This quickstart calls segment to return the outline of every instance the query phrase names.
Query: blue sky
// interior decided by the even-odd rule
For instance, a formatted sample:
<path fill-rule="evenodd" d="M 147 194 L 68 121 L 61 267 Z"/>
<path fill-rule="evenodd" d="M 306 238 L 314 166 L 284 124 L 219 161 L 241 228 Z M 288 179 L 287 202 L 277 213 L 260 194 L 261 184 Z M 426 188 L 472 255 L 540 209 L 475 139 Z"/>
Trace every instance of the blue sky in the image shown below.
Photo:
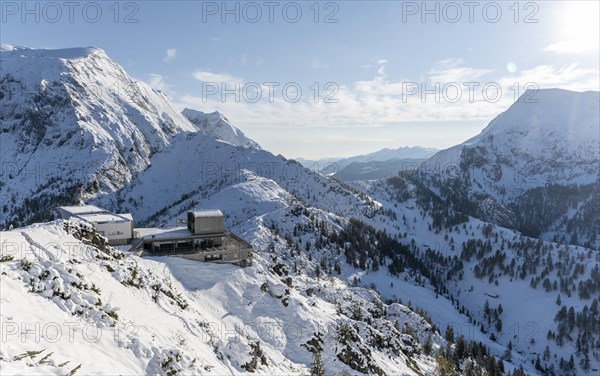
<path fill-rule="evenodd" d="M 93 46 L 102 48 L 132 76 L 166 92 L 180 108 L 190 107 L 206 111 L 219 110 L 248 135 L 269 150 L 290 157 L 313 158 L 362 154 L 386 147 L 421 146 L 444 148 L 463 141 L 476 134 L 501 111 L 507 108 L 524 89 L 558 87 L 575 90 L 599 90 L 599 2 L 585 1 L 580 3 L 551 1 L 524 2 L 412 2 L 390 1 L 256 2 L 144 1 L 74 2 L 71 9 L 62 3 L 2 1 L 0 42 L 39 48 Z M 229 89 L 231 93 L 222 97 L 222 89 Z"/>

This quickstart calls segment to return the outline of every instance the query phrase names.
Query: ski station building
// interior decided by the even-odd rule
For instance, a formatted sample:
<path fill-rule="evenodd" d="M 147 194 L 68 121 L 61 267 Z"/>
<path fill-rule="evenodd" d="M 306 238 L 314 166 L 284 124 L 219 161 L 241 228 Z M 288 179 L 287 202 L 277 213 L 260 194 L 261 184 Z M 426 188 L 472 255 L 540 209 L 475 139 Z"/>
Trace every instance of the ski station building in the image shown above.
<path fill-rule="evenodd" d="M 223 213 L 217 209 L 188 211 L 185 219 L 179 219 L 175 221 L 180 226 L 172 227 L 150 228 L 146 227 L 134 228 L 132 215 L 128 213 L 122 214 L 113 214 L 104 209 L 91 205 L 82 205 L 78 206 L 63 206 L 55 208 L 62 219 L 71 219 L 76 218 L 90 223 L 99 233 L 107 238 L 109 244 L 114 246 L 131 244 L 129 251 L 135 252 L 142 256 L 160 256 L 171 255 L 199 261 L 236 264 L 242 266 L 252 265 L 252 246 L 234 234 L 225 230 Z"/>
<path fill-rule="evenodd" d="M 104 209 L 91 205 L 81 205 L 79 206 L 62 206 L 57 208 L 58 213 L 62 219 L 69 219 L 76 218 L 88 222 L 95 228 L 97 232 L 106 237 L 110 245 L 124 245 L 129 243 L 133 237 L 133 218 L 130 213 L 118 214 L 111 213 Z"/>

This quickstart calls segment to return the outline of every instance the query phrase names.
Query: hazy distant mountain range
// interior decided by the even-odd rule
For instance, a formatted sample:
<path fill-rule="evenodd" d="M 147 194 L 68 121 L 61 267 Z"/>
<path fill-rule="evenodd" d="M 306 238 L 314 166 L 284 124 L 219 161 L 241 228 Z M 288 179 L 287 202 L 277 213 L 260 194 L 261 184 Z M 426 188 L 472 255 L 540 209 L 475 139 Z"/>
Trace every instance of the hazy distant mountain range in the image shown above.
<path fill-rule="evenodd" d="M 418 147 L 402 147 L 395 149 L 386 148 L 372 153 L 345 158 L 325 158 L 317 160 L 308 160 L 301 158 L 296 158 L 303 166 L 320 171 L 325 174 L 332 175 L 344 181 L 367 180 L 378 179 L 395 175 L 401 170 L 412 169 L 417 165 L 436 153 L 438 149 Z"/>

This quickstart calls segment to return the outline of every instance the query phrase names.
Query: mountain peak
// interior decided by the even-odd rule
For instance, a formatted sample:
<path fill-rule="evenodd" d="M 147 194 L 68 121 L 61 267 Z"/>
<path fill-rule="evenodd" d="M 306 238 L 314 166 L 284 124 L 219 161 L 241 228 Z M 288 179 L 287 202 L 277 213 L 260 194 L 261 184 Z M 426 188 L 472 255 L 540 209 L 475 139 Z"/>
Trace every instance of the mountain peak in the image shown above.
<path fill-rule="evenodd" d="M 599 125 L 600 101 L 600 92 L 594 91 L 578 92 L 561 89 L 545 89 L 541 90 L 528 90 L 512 105 L 504 112 L 495 118 L 480 134 L 466 143 L 471 143 L 494 134 L 518 134 L 522 135 L 521 143 L 531 141 L 527 146 L 540 145 L 540 140 L 561 139 L 568 141 L 572 150 L 580 149 L 582 143 L 586 144 L 591 140 L 598 140 L 600 132 Z"/>
<path fill-rule="evenodd" d="M 79 47 L 56 49 L 38 49 L 22 46 L 16 46 L 8 44 L 1 44 L 0 50 L 3 54 L 3 58 L 9 56 L 29 58 L 49 58 L 71 60 L 88 57 L 92 55 L 107 55 L 102 49 L 94 47 Z"/>
<path fill-rule="evenodd" d="M 528 90 L 513 104 L 505 111 L 492 120 L 478 135 L 457 146 L 444 150 L 432 157 L 431 162 L 457 159 L 463 147 L 488 147 L 495 150 L 497 155 L 511 155 L 521 161 L 524 154 L 530 155 L 532 159 L 556 163 L 569 157 L 579 160 L 598 160 L 598 150 L 597 146 L 600 135 L 600 92 L 594 91 L 578 92 L 561 89 L 545 89 L 541 90 Z"/>
<path fill-rule="evenodd" d="M 207 113 L 197 110 L 186 108 L 181 112 L 190 122 L 196 126 L 207 135 L 236 146 L 240 146 L 248 148 L 261 149 L 261 147 L 256 142 L 245 136 L 243 132 L 231 124 L 229 120 L 224 115 L 217 111 Z"/>

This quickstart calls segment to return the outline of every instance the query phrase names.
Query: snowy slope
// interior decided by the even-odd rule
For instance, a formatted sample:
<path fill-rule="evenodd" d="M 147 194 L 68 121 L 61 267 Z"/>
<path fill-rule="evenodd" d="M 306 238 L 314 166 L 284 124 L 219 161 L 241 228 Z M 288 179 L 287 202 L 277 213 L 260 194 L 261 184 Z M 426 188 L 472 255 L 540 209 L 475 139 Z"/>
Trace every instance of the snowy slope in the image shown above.
<path fill-rule="evenodd" d="M 273 186 L 263 197 L 272 198 L 282 194 L 285 200 L 278 200 L 287 206 L 297 203 L 318 208 L 350 217 L 368 214 L 379 210 L 379 205 L 369 198 L 336 181 L 331 180 L 296 163 L 262 150 L 237 147 L 225 142 L 209 138 L 198 132 L 182 134 L 174 138 L 173 145 L 153 157 L 151 166 L 138 174 L 132 183 L 117 191 L 105 195 L 93 201 L 112 210 L 131 212 L 138 223 L 163 224 L 172 225 L 175 217 L 194 207 L 207 207 L 207 198 L 226 190 L 236 201 L 224 200 L 224 205 L 231 206 L 237 211 L 244 207 L 252 207 L 263 200 L 257 197 L 240 198 L 238 191 L 252 183 L 262 189 Z M 247 209 L 243 217 L 247 220 L 253 217 L 253 212 Z M 233 211 L 225 214 L 234 215 Z"/>
<path fill-rule="evenodd" d="M 306 374 L 313 360 L 311 350 L 318 346 L 328 374 L 354 371 L 338 357 L 339 351 L 357 358 L 357 366 L 370 367 L 371 372 L 404 375 L 432 372 L 435 366 L 433 358 L 423 355 L 421 346 L 410 336 L 395 329 L 394 322 L 406 323 L 412 326 L 418 339 L 429 338 L 436 347 L 444 342 L 421 317 L 400 304 L 385 305 L 371 290 L 348 287 L 337 279 L 319 281 L 299 274 L 286 277 L 289 266 L 276 260 L 283 248 L 279 244 L 273 254 L 257 254 L 254 267 L 249 268 L 196 262 L 175 258 L 140 259 L 106 247 L 83 224 L 61 221 L 2 233 L 2 312 L 0 316 L 5 336 L 0 357 L 3 374 L 64 374 L 74 370 L 77 374 L 246 374 Z M 361 337 L 354 340 L 338 339 L 339 327 L 360 331 Z M 347 316 L 353 307 L 362 307 L 364 318 L 360 320 Z M 256 230 L 253 243 L 268 241 Z M 383 342 L 376 346 L 369 345 L 375 340 Z M 23 306 L 40 308 L 23 310 Z"/>
<path fill-rule="evenodd" d="M 436 216 L 420 202 L 417 187 L 408 182 L 402 193 L 409 193 L 399 202 L 397 188 L 380 181 L 356 184 L 360 189 L 378 201 L 386 208 L 387 215 L 371 220 L 373 224 L 389 233 L 405 233 L 401 241 L 414 245 L 421 259 L 428 260 L 428 267 L 443 279 L 443 292 L 426 282 L 424 287 L 413 281 L 414 275 L 404 279 L 391 276 L 386 271 L 370 272 L 351 270 L 351 274 L 358 274 L 365 285 L 374 284 L 385 298 L 401 298 L 405 304 L 409 299 L 414 307 L 425 308 L 439 328 L 451 324 L 457 333 L 490 346 L 497 355 L 518 365 L 523 363 L 530 374 L 544 373 L 533 368 L 533 361 L 542 356 L 547 346 L 551 355 L 549 359 L 541 359 L 542 368 L 553 369 L 556 374 L 595 374 L 600 367 L 600 358 L 593 349 L 586 355 L 576 351 L 578 338 L 583 333 L 575 328 L 561 344 L 547 337 L 547 333 L 563 330 L 555 318 L 562 306 L 573 307 L 576 315 L 598 305 L 598 289 L 586 297 L 585 287 L 600 282 L 598 271 L 600 256 L 596 250 L 528 238 L 509 229 L 493 225 L 471 217 L 466 217 L 464 222 L 439 229 L 434 226 Z M 504 311 L 498 317 L 503 324 L 498 331 L 494 317 L 489 321 L 483 310 L 487 301 L 493 309 L 501 305 Z M 588 348 L 600 339 L 595 329 L 587 328 L 584 335 Z M 567 360 L 575 353 L 576 370 L 559 369 L 559 359 Z M 583 370 L 579 365 L 587 357 L 589 368 Z M 506 357 L 509 340 L 513 349 Z"/>
<path fill-rule="evenodd" d="M 199 111 L 186 108 L 181 112 L 190 122 L 198 127 L 202 131 L 209 136 L 236 146 L 240 146 L 248 148 L 260 149 L 260 146 L 254 141 L 246 137 L 242 131 L 233 126 L 225 116 L 218 112 L 206 113 Z"/>

